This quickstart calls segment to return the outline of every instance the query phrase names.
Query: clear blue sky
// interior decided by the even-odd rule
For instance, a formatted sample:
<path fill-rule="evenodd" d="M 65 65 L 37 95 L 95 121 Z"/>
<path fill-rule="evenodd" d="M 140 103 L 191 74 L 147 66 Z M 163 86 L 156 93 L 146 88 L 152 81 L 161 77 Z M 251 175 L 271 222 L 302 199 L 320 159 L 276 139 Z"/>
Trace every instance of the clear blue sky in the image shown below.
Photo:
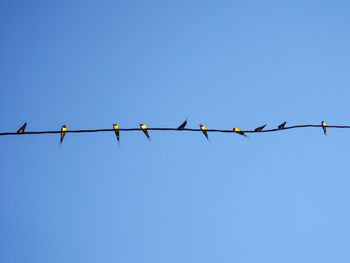
<path fill-rule="evenodd" d="M 201 133 L 150 132 L 151 142 L 140 132 L 121 133 L 121 144 L 119 148 L 113 133 L 87 134 L 67 134 L 63 146 L 59 148 L 59 135 L 0 136 L 0 262 L 62 263 L 91 262 L 243 262 L 350 262 L 350 177 L 349 166 L 350 130 L 330 129 L 325 137 L 320 129 L 313 128 L 252 135 L 250 141 L 236 134 L 210 134 L 212 143 L 207 142 Z M 349 110 L 350 80 L 350 2 L 344 1 L 252 1 L 1 1 L 0 6 L 0 131 L 16 131 L 24 122 L 28 122 L 27 130 L 57 130 L 65 123 L 69 129 L 111 128 L 114 121 L 122 127 L 137 127 L 141 121 L 150 127 L 176 127 L 189 115 L 189 127 L 197 128 L 200 122 L 210 128 L 234 128 L 251 129 L 263 124 L 273 127 L 286 120 L 290 125 L 307 123 L 350 124 Z"/>

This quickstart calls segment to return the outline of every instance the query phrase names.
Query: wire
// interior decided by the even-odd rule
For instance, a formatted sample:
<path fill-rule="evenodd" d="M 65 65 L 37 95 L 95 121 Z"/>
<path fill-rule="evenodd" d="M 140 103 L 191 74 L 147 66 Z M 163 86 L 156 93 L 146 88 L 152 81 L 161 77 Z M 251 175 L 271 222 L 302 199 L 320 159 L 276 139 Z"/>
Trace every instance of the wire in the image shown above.
<path fill-rule="evenodd" d="M 243 133 L 259 133 L 274 132 L 286 130 L 291 129 L 312 127 L 313 128 L 321 128 L 324 126 L 320 125 L 304 124 L 306 125 L 298 125 L 290 126 L 279 129 L 278 128 L 272 129 L 268 129 L 259 131 L 251 130 L 242 130 Z M 32 131 L 30 132 L 25 132 L 21 133 L 13 132 L 6 132 L 0 133 L 0 136 L 13 135 L 22 135 L 45 134 L 54 134 L 61 133 L 61 131 Z M 185 129 L 171 128 L 147 128 L 147 130 L 152 131 L 176 131 L 180 132 L 185 131 L 202 132 L 202 129 L 183 128 Z M 114 132 L 114 129 L 85 129 L 83 130 L 66 130 L 65 133 L 85 133 L 106 132 Z M 206 129 L 207 132 L 235 133 L 238 133 L 232 130 L 218 129 Z M 326 128 L 339 128 L 350 129 L 350 126 L 342 125 L 327 125 Z M 119 131 L 142 131 L 142 128 L 120 128 Z"/>

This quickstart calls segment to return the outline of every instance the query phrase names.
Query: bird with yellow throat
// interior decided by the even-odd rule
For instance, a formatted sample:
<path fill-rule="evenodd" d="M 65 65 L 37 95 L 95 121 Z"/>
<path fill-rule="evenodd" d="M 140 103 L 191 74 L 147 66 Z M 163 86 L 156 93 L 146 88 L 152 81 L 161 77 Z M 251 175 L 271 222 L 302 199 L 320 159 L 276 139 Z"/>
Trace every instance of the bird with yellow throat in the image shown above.
<path fill-rule="evenodd" d="M 150 137 L 148 133 L 146 125 L 142 123 L 139 124 L 139 125 L 142 130 L 148 139 L 150 139 Z"/>
<path fill-rule="evenodd" d="M 120 138 L 119 133 L 119 126 L 117 124 L 113 124 L 113 128 L 116 136 L 117 137 L 117 141 L 119 141 Z"/>
<path fill-rule="evenodd" d="M 60 144 L 62 144 L 64 137 L 66 133 L 66 129 L 67 131 L 66 126 L 67 125 L 63 125 L 61 128 L 61 131 Z"/>

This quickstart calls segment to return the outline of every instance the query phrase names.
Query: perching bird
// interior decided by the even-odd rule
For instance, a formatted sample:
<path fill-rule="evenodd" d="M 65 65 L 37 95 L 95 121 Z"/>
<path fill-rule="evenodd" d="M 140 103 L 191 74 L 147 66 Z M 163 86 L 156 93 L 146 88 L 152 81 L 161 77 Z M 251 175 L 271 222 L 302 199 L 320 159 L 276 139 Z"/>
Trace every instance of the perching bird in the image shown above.
<path fill-rule="evenodd" d="M 139 123 L 140 127 L 143 131 L 147 138 L 150 139 L 147 129 L 146 125 L 141 123 L 140 124 Z"/>
<path fill-rule="evenodd" d="M 243 136 L 247 137 L 247 135 L 245 134 L 243 134 L 245 133 L 238 128 L 236 127 L 232 130 L 235 132 Z"/>
<path fill-rule="evenodd" d="M 200 127 L 203 133 L 208 140 L 209 140 L 208 135 L 206 129 L 206 127 L 204 125 L 200 124 Z"/>
<path fill-rule="evenodd" d="M 265 125 L 258 127 L 253 131 L 255 131 L 259 132 L 263 130 L 266 126 L 266 123 Z"/>
<path fill-rule="evenodd" d="M 326 124 L 323 120 L 321 123 L 324 133 L 324 135 L 327 135 L 326 130 Z"/>
<path fill-rule="evenodd" d="M 183 130 L 187 124 L 187 122 L 188 116 L 185 121 L 177 128 L 179 130 Z"/>
<path fill-rule="evenodd" d="M 278 129 L 283 129 L 285 126 L 287 122 L 286 121 L 284 122 L 278 126 Z"/>
<path fill-rule="evenodd" d="M 17 132 L 18 133 L 24 133 L 27 123 L 24 123 Z"/>
<path fill-rule="evenodd" d="M 62 144 L 64 136 L 65 136 L 66 132 L 67 128 L 66 130 L 66 125 L 63 125 L 61 129 L 61 133 L 60 144 Z"/>
<path fill-rule="evenodd" d="M 117 139 L 118 142 L 119 140 L 119 126 L 117 124 L 113 124 L 113 128 L 115 132 Z"/>

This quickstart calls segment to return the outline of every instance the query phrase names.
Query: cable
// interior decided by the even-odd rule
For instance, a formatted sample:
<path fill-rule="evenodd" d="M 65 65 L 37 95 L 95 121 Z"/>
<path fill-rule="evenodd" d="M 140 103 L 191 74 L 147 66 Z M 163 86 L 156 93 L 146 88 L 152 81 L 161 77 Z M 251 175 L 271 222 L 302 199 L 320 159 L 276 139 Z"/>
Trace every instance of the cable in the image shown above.
<path fill-rule="evenodd" d="M 242 130 L 243 133 L 261 133 L 281 131 L 291 129 L 312 127 L 313 128 L 321 128 L 324 126 L 320 125 L 304 124 L 306 125 L 298 125 L 290 126 L 279 129 L 278 128 L 272 129 L 268 129 L 259 131 L 251 130 Z M 0 136 L 13 135 L 22 135 L 45 134 L 57 134 L 62 132 L 60 131 L 33 131 L 31 132 L 25 132 L 21 133 L 13 132 L 6 132 L 0 133 Z M 147 128 L 147 130 L 152 131 L 177 131 L 181 132 L 183 131 L 204 132 L 200 129 L 184 128 L 185 129 L 171 128 Z M 83 130 L 66 130 L 65 133 L 84 133 L 105 132 L 114 132 L 114 129 L 91 129 L 89 130 L 85 129 Z M 238 133 L 232 130 L 218 129 L 206 129 L 207 132 L 212 132 L 233 133 Z M 341 128 L 350 129 L 350 126 L 342 125 L 326 125 L 327 129 L 330 128 Z M 142 131 L 142 128 L 120 128 L 119 131 Z"/>

